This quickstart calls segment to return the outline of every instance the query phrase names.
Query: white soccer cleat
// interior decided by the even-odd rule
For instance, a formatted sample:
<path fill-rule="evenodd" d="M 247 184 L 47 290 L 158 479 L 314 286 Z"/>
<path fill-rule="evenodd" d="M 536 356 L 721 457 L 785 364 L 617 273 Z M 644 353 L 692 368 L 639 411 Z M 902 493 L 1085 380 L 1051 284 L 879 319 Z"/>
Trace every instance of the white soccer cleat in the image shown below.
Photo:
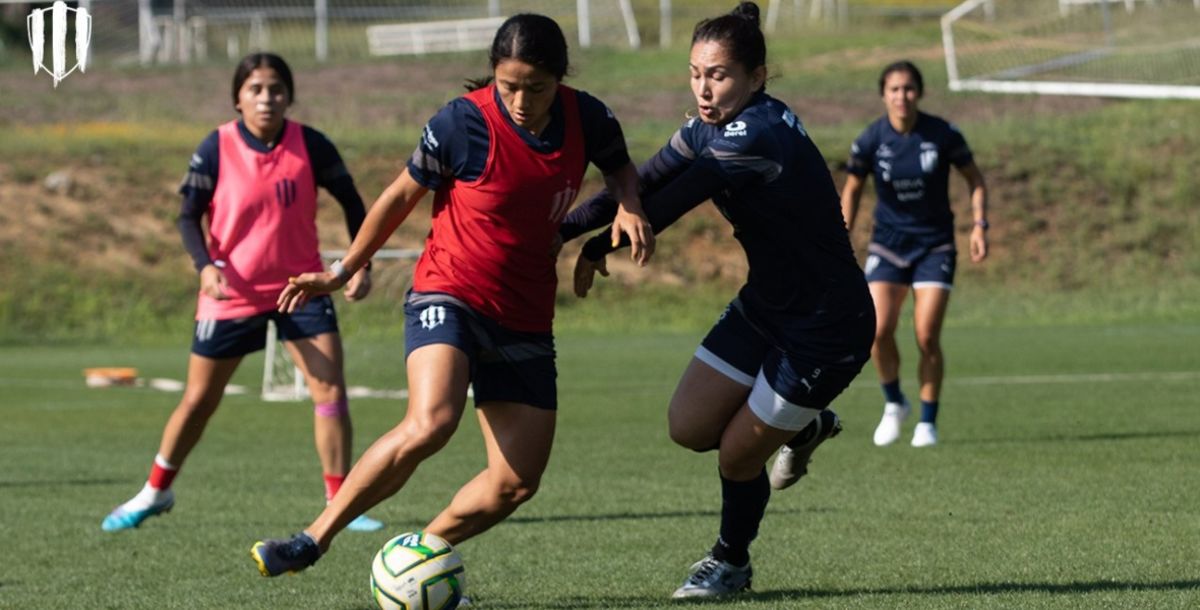
<path fill-rule="evenodd" d="M 912 447 L 927 447 L 936 445 L 938 441 L 936 428 L 935 424 L 928 422 L 921 422 L 916 425 L 911 443 Z"/>
<path fill-rule="evenodd" d="M 704 598 L 723 597 L 751 589 L 752 569 L 749 563 L 743 567 L 738 567 L 708 555 L 691 566 L 689 575 L 683 584 L 673 593 L 672 598 L 676 599 L 697 597 Z"/>
<path fill-rule="evenodd" d="M 812 454 L 824 441 L 835 436 L 842 431 L 842 425 L 839 417 L 830 409 L 822 410 L 816 421 L 816 428 L 809 438 L 795 447 L 790 447 L 786 444 L 781 447 L 769 474 L 769 484 L 773 489 L 782 490 L 796 483 L 807 473 Z"/>
<path fill-rule="evenodd" d="M 906 401 L 902 403 L 886 402 L 883 415 L 874 433 L 873 441 L 876 446 L 886 446 L 895 442 L 900 436 L 902 423 L 911 413 L 911 406 Z"/>

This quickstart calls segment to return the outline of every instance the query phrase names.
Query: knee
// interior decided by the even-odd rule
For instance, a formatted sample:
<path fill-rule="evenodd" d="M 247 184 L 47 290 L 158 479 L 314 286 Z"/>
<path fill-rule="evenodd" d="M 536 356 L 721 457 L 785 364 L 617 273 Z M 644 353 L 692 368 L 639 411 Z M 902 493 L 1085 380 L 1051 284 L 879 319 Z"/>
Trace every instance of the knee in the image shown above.
<path fill-rule="evenodd" d="M 506 507 L 514 508 L 530 500 L 538 491 L 540 484 L 540 478 L 522 478 L 503 479 L 495 488 L 495 497 L 499 504 Z"/>
<path fill-rule="evenodd" d="M 668 420 L 668 430 L 670 439 L 679 446 L 698 452 L 705 452 L 717 449 L 719 445 L 719 438 L 684 421 L 678 417 L 671 416 Z"/>
<path fill-rule="evenodd" d="M 918 347 L 923 356 L 940 356 L 941 352 L 940 337 L 932 333 L 918 333 L 917 338 Z"/>
<path fill-rule="evenodd" d="M 399 450 L 414 453 L 423 457 L 431 456 L 445 446 L 452 437 L 457 427 L 457 419 L 444 416 L 426 414 L 421 416 L 408 416 L 398 427 L 398 440 L 400 444 Z"/>

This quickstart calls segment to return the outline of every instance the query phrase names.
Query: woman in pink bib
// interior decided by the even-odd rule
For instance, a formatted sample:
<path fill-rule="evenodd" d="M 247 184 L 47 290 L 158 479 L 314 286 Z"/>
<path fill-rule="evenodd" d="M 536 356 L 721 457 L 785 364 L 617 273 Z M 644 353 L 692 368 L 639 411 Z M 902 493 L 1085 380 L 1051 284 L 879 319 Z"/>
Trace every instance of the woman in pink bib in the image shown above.
<path fill-rule="evenodd" d="M 315 563 L 336 534 L 362 513 L 400 490 L 421 462 L 438 451 L 450 440 L 465 410 L 468 387 L 473 387 L 476 409 L 487 452 L 487 467 L 460 489 L 449 505 L 424 528 L 455 545 L 494 526 L 535 494 L 549 459 L 556 423 L 556 372 L 552 322 L 557 279 L 555 271 L 560 225 L 580 189 L 586 165 L 595 163 L 620 206 L 612 235 L 631 238 L 634 259 L 643 264 L 651 252 L 653 238 L 637 194 L 637 173 L 628 156 L 620 127 L 610 111 L 594 97 L 561 84 L 568 66 L 566 41 L 559 26 L 545 15 L 517 14 L 498 29 L 490 51 L 491 77 L 469 85 L 470 93 L 449 103 L 426 125 L 421 142 L 401 174 L 374 203 L 360 233 L 334 273 L 306 272 L 284 289 L 279 299 L 281 311 L 290 311 L 342 285 L 358 271 L 430 190 L 435 193 L 432 225 L 405 304 L 407 368 L 410 396 L 404 420 L 374 443 L 351 470 L 345 489 L 305 530 L 289 539 L 259 541 L 251 551 L 260 571 L 265 577 L 303 569 Z"/>
<path fill-rule="evenodd" d="M 218 406 L 228 382 L 245 355 L 264 348 L 270 321 L 304 375 L 315 406 L 314 426 L 317 449 L 324 476 L 326 500 L 333 499 L 350 469 L 351 426 L 343 372 L 343 352 L 332 300 L 326 295 L 288 313 L 276 312 L 275 299 L 292 276 L 323 270 L 317 240 L 316 199 L 318 185 L 327 189 L 343 207 L 352 240 L 365 218 L 365 208 L 351 177 L 333 144 L 316 130 L 284 118 L 295 97 L 291 70 L 279 56 L 261 53 L 248 56 L 240 62 L 233 78 L 232 101 L 241 118 L 222 125 L 208 136 L 194 154 L 180 190 L 184 199 L 178 225 L 200 279 L 195 329 L 184 396 L 167 423 L 147 482 L 139 494 L 110 512 L 101 525 L 106 532 L 137 528 L 146 518 L 169 511 L 174 504 L 173 479 Z M 366 265 L 347 281 L 345 295 L 350 302 L 366 297 L 372 285 Z M 383 524 L 363 516 L 349 527 L 362 530 L 378 530 Z M 202 225 L 207 216 L 208 240 Z"/>

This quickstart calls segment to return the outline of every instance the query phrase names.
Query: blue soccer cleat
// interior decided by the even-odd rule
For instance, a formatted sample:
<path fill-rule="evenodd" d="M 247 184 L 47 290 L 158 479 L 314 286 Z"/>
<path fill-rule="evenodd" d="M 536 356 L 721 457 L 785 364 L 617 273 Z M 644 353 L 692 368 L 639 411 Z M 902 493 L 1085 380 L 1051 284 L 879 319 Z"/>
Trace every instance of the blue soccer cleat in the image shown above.
<path fill-rule="evenodd" d="M 120 531 L 139 527 L 142 522 L 150 517 L 169 512 L 174 504 L 174 495 L 172 490 L 166 490 L 158 501 L 145 508 L 139 509 L 131 509 L 126 507 L 131 503 L 129 501 L 114 509 L 103 521 L 101 526 L 103 531 Z"/>
<path fill-rule="evenodd" d="M 349 523 L 345 528 L 351 531 L 362 532 L 372 532 L 381 530 L 385 524 L 364 514 L 359 516 Z"/>
<path fill-rule="evenodd" d="M 321 553 L 317 543 L 306 533 L 302 532 L 287 540 L 277 539 L 256 542 L 251 549 L 251 555 L 257 565 L 259 572 L 265 577 L 277 576 L 284 573 L 300 571 L 314 564 L 320 557 Z"/>

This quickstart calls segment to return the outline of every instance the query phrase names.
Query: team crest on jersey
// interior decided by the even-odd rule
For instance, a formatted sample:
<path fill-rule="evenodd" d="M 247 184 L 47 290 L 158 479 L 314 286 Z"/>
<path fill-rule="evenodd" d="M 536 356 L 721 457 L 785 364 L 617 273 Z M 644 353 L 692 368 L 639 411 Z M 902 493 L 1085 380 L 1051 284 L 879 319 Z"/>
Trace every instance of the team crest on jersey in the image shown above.
<path fill-rule="evenodd" d="M 877 149 L 875 155 L 878 158 L 890 158 L 894 155 L 890 148 L 887 144 L 881 144 Z"/>
<path fill-rule="evenodd" d="M 937 168 L 939 156 L 936 148 L 931 150 L 922 150 L 920 154 L 920 162 L 923 173 L 932 173 Z"/>
<path fill-rule="evenodd" d="M 726 125 L 723 137 L 747 136 L 747 124 L 743 121 L 735 121 Z"/>
<path fill-rule="evenodd" d="M 429 330 L 433 329 L 445 323 L 446 311 L 444 306 L 440 305 L 432 305 L 422 310 L 419 317 L 422 328 Z"/>
<path fill-rule="evenodd" d="M 554 195 L 550 213 L 548 220 L 552 222 L 558 222 L 562 220 L 579 191 L 572 186 L 568 180 L 565 188 Z"/>
<path fill-rule="evenodd" d="M 296 181 L 286 178 L 275 182 L 275 191 L 277 202 L 287 209 L 296 199 Z"/>

